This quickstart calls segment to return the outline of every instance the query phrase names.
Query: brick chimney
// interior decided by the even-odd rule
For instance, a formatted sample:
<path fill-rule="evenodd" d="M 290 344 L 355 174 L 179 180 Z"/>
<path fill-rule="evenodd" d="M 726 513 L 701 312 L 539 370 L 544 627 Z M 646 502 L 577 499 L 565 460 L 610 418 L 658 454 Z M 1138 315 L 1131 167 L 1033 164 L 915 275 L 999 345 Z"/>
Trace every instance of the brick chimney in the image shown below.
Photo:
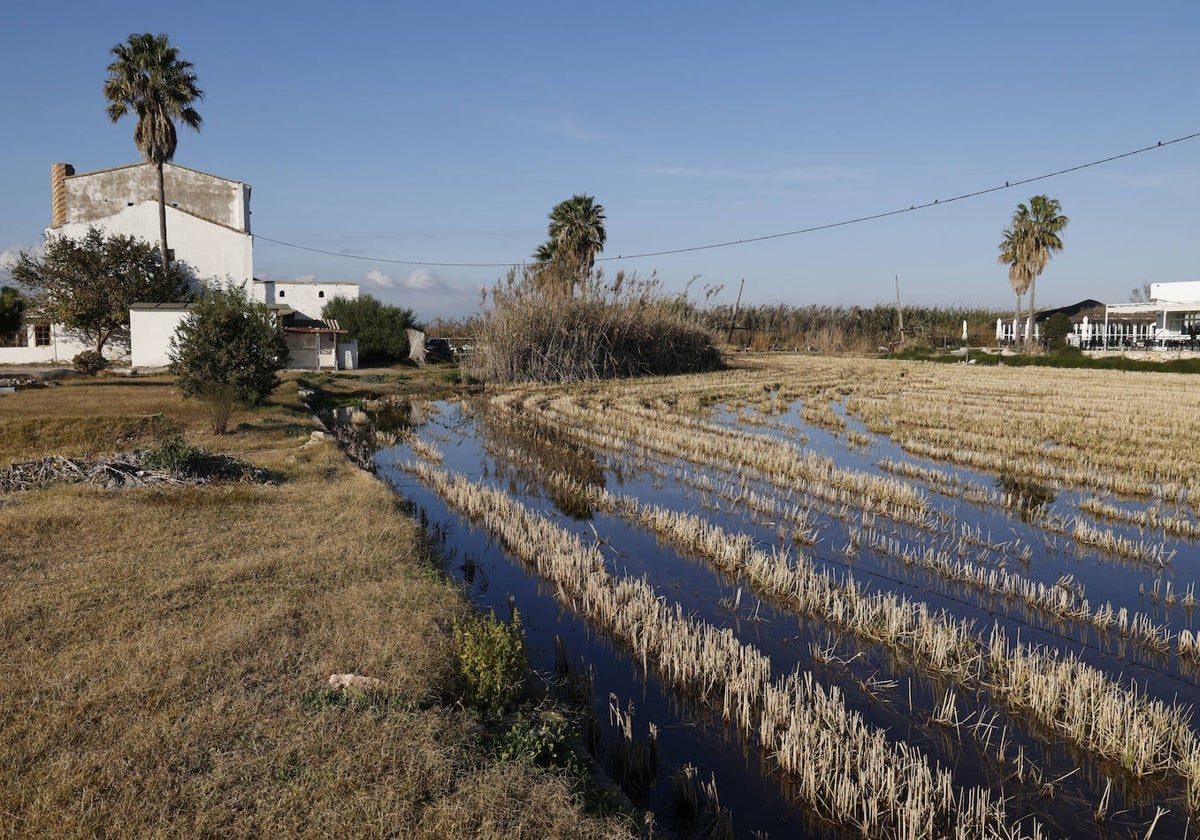
<path fill-rule="evenodd" d="M 66 223 L 67 219 L 67 206 L 65 184 L 65 178 L 75 174 L 74 166 L 64 163 L 53 163 L 51 167 L 52 209 L 52 219 L 51 226 L 57 227 Z"/>

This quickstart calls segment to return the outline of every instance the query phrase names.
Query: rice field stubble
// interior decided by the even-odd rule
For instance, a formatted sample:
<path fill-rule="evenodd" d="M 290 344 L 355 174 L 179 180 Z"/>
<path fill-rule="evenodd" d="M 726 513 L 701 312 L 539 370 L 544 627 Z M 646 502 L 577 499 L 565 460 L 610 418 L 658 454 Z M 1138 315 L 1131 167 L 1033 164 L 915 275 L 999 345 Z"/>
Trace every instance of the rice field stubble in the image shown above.
<path fill-rule="evenodd" d="M 1200 803 L 1192 700 L 1200 694 L 1185 662 L 1195 656 L 1191 618 L 1195 549 L 1191 544 L 1197 488 L 1194 422 L 1200 397 L 1175 398 L 1188 380 L 1174 375 L 937 366 L 857 359 L 773 358 L 745 361 L 741 370 L 693 377 L 560 388 L 516 388 L 493 396 L 475 415 L 486 414 L 488 427 L 522 427 L 508 441 L 542 434 L 599 457 L 603 476 L 578 486 L 544 477 L 546 497 L 582 500 L 581 511 L 610 506 L 596 486 L 642 474 L 698 500 L 705 516 L 750 523 L 783 537 L 783 519 L 796 523 L 796 544 L 814 544 L 819 565 L 864 564 L 869 588 L 907 593 L 921 622 L 955 628 L 955 612 L 974 619 L 998 608 L 999 633 L 989 632 L 990 619 L 966 641 L 963 672 L 968 688 L 982 680 L 993 697 L 1033 716 L 1028 734 L 1052 744 L 1063 736 L 1080 744 L 1097 815 L 1113 810 L 1111 775 L 1133 780 L 1178 779 L 1157 793 L 1180 821 Z M 745 551 L 744 535 L 704 536 L 692 528 L 720 569 Z M 1130 421 L 1122 408 L 1163 404 L 1161 437 Z M 1128 638 L 1152 654 L 1178 653 L 1180 661 L 1126 660 L 1126 649 L 1086 639 Z M 672 512 L 650 510 L 644 498 L 621 503 L 641 526 L 655 532 Z M 888 623 L 881 618 L 856 632 L 885 647 Z M 895 644 L 903 650 L 922 638 L 903 620 Z M 916 668 L 929 668 L 929 654 L 918 654 Z M 696 553 L 683 533 L 671 539 Z M 823 620 L 842 628 L 844 619 L 829 614 Z M 926 611 L 919 601 L 928 595 L 937 606 Z M 1144 598 L 1127 581 L 1143 581 Z M 1086 599 L 1084 585 L 1104 596 Z M 967 703 L 960 719 L 976 717 Z M 691 527 L 686 517 L 669 528 Z"/>

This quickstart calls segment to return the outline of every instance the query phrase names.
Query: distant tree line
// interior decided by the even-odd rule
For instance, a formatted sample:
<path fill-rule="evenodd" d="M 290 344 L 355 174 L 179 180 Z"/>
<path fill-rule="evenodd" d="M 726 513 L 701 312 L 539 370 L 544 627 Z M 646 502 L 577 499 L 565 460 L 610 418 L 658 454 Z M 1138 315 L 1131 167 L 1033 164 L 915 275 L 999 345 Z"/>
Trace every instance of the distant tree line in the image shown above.
<path fill-rule="evenodd" d="M 704 325 L 724 338 L 732 337 L 732 343 L 758 350 L 777 349 L 808 349 L 829 352 L 874 350 L 879 346 L 890 345 L 900 340 L 900 320 L 894 304 L 878 303 L 871 307 L 812 305 L 803 306 L 779 305 L 741 306 L 735 316 L 732 304 L 715 305 L 696 311 L 695 315 Z M 971 343 L 986 343 L 994 337 L 996 319 L 1009 317 L 1011 313 L 981 308 L 904 306 L 903 310 L 904 342 L 934 346 L 961 340 L 962 322 L 967 321 Z"/>

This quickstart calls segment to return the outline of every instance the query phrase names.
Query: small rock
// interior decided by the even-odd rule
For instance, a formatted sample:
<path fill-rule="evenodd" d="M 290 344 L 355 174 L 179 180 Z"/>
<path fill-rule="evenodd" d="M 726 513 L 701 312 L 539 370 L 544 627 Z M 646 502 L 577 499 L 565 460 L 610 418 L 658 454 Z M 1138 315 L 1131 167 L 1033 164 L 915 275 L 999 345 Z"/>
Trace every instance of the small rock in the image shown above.
<path fill-rule="evenodd" d="M 328 681 L 331 688 L 338 689 L 354 688 L 365 691 L 375 691 L 384 689 L 384 682 L 376 678 L 349 673 L 331 674 Z"/>

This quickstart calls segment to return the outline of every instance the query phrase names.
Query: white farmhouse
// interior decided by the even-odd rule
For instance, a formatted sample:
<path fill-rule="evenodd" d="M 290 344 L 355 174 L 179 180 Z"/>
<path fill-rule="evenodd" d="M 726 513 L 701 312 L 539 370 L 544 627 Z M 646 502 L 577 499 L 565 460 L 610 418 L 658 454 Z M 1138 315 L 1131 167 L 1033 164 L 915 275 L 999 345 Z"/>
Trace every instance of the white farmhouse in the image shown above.
<path fill-rule="evenodd" d="M 311 283 L 255 280 L 253 269 L 253 238 L 250 222 L 250 185 L 169 163 L 164 165 L 168 245 L 173 258 L 187 263 L 204 283 L 243 287 L 250 298 L 274 307 L 283 321 L 294 368 L 357 368 L 357 343 L 341 340 L 346 331 L 319 319 L 325 302 L 334 297 L 357 299 L 360 287 L 353 283 Z M 77 175 L 70 164 L 58 163 L 51 165 L 52 224 L 45 230 L 48 236 L 82 237 L 93 225 L 110 234 L 132 235 L 157 244 L 159 237 L 158 176 L 153 164 L 141 163 Z M 169 341 L 188 310 L 185 305 L 147 302 L 132 306 L 130 360 L 135 368 L 167 365 Z M 0 362 L 20 363 L 70 360 L 75 354 L 89 348 L 69 339 L 61 326 L 35 324 L 27 329 L 27 348 L 0 348 Z"/>

